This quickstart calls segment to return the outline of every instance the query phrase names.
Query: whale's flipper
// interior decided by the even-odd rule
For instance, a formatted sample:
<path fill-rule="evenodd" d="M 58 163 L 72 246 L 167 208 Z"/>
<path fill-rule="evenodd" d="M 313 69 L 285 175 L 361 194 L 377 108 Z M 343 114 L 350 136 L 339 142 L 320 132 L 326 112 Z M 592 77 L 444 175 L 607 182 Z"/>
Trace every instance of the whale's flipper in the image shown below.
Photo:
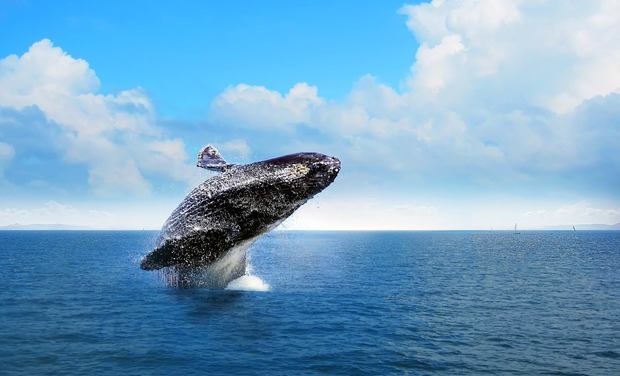
<path fill-rule="evenodd" d="M 198 153 L 198 157 L 197 166 L 203 168 L 213 171 L 223 172 L 227 168 L 232 166 L 226 162 L 219 153 L 217 149 L 211 145 L 207 145 Z"/>

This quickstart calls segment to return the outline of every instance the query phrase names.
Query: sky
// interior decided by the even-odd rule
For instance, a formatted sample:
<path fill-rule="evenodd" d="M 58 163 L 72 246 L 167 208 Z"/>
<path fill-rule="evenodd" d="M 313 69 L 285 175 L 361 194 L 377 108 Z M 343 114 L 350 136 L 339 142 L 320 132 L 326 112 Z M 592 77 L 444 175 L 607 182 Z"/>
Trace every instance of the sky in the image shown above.
<path fill-rule="evenodd" d="M 191 188 L 214 174 L 195 167 L 195 155 L 204 144 L 214 144 L 230 163 L 247 163 L 299 151 L 315 151 L 341 158 L 343 169 L 335 182 L 281 225 L 286 229 L 366 230 L 507 229 L 518 223 L 521 228 L 592 223 L 615 224 L 620 217 L 620 1 L 476 0 L 419 2 L 267 1 L 99 2 L 0 0 L 0 225 L 57 223 L 107 229 L 157 229 Z"/>

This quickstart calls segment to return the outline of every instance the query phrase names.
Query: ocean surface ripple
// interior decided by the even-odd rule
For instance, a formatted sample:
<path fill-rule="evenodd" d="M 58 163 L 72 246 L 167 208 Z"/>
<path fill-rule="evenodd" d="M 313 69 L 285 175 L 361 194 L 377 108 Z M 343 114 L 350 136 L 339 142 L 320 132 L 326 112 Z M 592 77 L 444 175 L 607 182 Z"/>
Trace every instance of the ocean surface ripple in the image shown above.
<path fill-rule="evenodd" d="M 620 375 L 620 232 L 437 232 L 274 232 L 259 240 L 251 249 L 252 278 L 238 282 L 241 290 L 167 288 L 155 274 L 139 270 L 139 258 L 151 248 L 157 234 L 149 231 L 122 232 L 0 231 L 0 266 L 4 274 L 0 298 L 0 374 L 260 374 L 279 375 L 302 374 L 550 374 Z M 244 291 L 244 284 L 259 285 L 264 282 L 267 291 Z"/>

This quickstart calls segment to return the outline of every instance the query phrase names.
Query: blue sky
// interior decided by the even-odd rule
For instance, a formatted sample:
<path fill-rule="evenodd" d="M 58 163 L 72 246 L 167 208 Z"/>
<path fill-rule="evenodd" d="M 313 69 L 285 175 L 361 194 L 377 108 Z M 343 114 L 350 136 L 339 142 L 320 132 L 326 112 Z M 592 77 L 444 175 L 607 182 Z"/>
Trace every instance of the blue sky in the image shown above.
<path fill-rule="evenodd" d="M 297 151 L 318 151 L 341 157 L 344 168 L 335 184 L 303 208 L 284 225 L 289 228 L 378 229 L 510 228 L 517 221 L 523 228 L 576 223 L 620 223 L 620 8 L 615 1 L 568 3 L 549 1 L 463 1 L 406 2 L 196 2 L 83 2 L 3 1 L 0 5 L 0 223 L 68 223 L 103 228 L 157 228 L 190 188 L 210 175 L 193 167 L 195 152 L 206 143 L 214 143 L 231 162 L 243 163 Z"/>
<path fill-rule="evenodd" d="M 323 94 L 335 99 L 344 98 L 354 81 L 363 75 L 372 72 L 387 82 L 396 85 L 408 69 L 417 44 L 404 25 L 404 16 L 396 14 L 403 2 L 369 2 L 365 4 L 349 1 L 327 2 L 303 1 L 294 2 L 216 1 L 159 2 L 155 7 L 151 1 L 69 2 L 9 1 L 1 15 L 3 34 L 12 36 L 2 42 L 2 55 L 25 52 L 32 42 L 47 38 L 73 56 L 87 60 L 101 80 L 100 92 L 115 92 L 129 88 L 144 87 L 162 115 L 178 118 L 194 118 L 206 114 L 206 105 L 227 86 L 241 82 L 261 84 L 283 92 L 301 80 L 319 86 Z"/>

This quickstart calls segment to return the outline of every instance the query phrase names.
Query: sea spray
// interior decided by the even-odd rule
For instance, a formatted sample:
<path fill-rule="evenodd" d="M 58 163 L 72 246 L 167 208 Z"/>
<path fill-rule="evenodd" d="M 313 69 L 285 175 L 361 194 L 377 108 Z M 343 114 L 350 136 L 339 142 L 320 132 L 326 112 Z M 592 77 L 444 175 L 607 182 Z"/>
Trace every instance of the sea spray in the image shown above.
<path fill-rule="evenodd" d="M 200 267 L 179 267 L 181 266 L 169 267 L 160 269 L 160 277 L 168 287 L 196 287 L 219 288 L 228 288 L 231 286 L 246 286 L 246 288 L 232 288 L 230 289 L 265 291 L 269 289 L 269 285 L 265 283 L 258 277 L 251 275 L 252 268 L 249 262 L 249 258 L 248 249 L 258 237 L 247 240 L 230 249 L 220 260 L 208 266 Z M 236 281 L 236 284 L 230 284 Z"/>
<path fill-rule="evenodd" d="M 251 256 L 250 252 L 245 252 L 245 274 L 242 276 L 233 280 L 228 283 L 225 289 L 227 290 L 248 291 L 270 291 L 270 285 L 257 276 L 252 274 L 253 270 L 251 262 Z"/>
<path fill-rule="evenodd" d="M 256 291 L 269 291 L 270 285 L 261 280 L 258 276 L 250 275 L 244 275 L 228 283 L 226 290 Z"/>

